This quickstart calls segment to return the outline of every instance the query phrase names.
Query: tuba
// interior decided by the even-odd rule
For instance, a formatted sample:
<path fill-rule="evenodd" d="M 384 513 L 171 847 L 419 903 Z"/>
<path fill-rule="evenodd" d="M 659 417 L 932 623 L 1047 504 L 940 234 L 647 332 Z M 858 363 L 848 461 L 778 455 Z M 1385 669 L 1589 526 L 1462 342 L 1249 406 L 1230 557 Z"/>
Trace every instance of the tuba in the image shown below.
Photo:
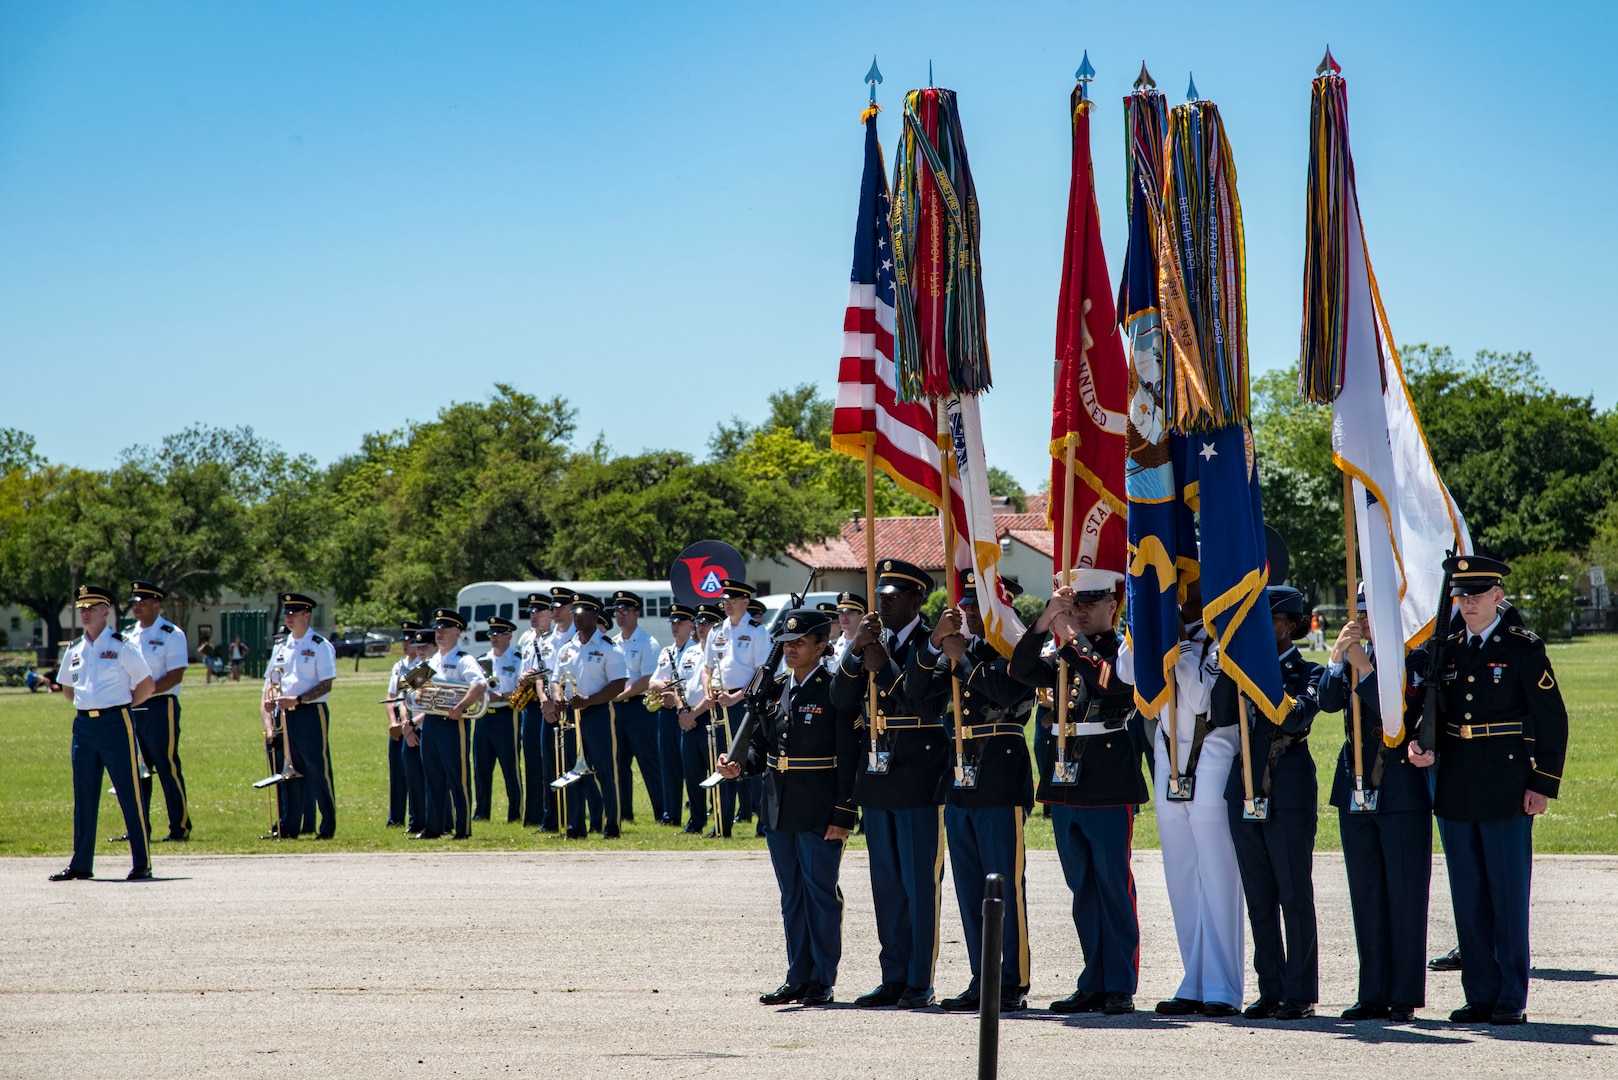
<path fill-rule="evenodd" d="M 453 708 L 461 702 L 471 688 L 471 684 L 435 679 L 430 663 L 423 662 L 412 669 L 401 682 L 408 688 L 398 698 L 382 699 L 384 704 L 403 702 L 410 710 L 447 717 Z M 467 705 L 461 719 L 472 720 L 482 715 L 488 708 L 487 697 Z"/>

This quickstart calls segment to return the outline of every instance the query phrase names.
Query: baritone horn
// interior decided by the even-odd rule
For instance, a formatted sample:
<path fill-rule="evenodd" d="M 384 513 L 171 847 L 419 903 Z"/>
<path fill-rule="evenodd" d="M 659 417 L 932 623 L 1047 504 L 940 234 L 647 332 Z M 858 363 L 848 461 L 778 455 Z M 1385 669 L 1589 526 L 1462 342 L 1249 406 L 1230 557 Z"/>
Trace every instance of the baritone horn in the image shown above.
<path fill-rule="evenodd" d="M 447 716 L 465 698 L 472 684 L 436 679 L 430 663 L 423 662 L 409 671 L 401 682 L 406 688 L 399 697 L 381 700 L 383 704 L 403 703 L 412 711 Z M 475 720 L 488 709 L 487 695 L 465 707 L 462 719 Z"/>

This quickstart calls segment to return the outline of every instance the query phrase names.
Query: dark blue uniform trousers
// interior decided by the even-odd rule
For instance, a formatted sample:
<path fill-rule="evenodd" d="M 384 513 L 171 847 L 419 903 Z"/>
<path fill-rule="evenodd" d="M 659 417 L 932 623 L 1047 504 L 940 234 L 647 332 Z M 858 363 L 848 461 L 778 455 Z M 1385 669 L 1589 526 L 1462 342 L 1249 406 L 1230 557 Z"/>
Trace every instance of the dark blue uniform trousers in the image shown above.
<path fill-rule="evenodd" d="M 970 989 L 981 991 L 980 984 L 985 876 L 994 872 L 1003 876 L 1005 888 L 1000 988 L 1027 993 L 1030 967 L 1026 906 L 1024 828 L 1025 811 L 1021 806 L 972 808 L 945 806 L 944 818 L 952 876 L 965 934 L 973 976 Z"/>
<path fill-rule="evenodd" d="M 632 761 L 638 765 L 643 783 L 647 791 L 653 819 L 658 820 L 664 816 L 664 797 L 658 739 L 658 718 L 646 709 L 639 698 L 614 704 L 616 731 L 616 755 L 617 775 L 620 781 L 619 794 L 620 820 L 634 820 L 633 787 L 630 777 Z"/>
<path fill-rule="evenodd" d="M 406 827 L 408 832 L 419 833 L 426 828 L 426 795 L 425 772 L 419 736 L 416 746 L 408 746 L 400 739 L 402 769 L 405 783 L 407 808 Z"/>
<path fill-rule="evenodd" d="M 406 767 L 404 762 L 405 746 L 403 738 L 393 738 L 390 733 L 387 752 L 389 793 L 388 814 L 386 824 L 390 826 L 403 826 L 406 820 L 408 786 L 405 771 Z"/>
<path fill-rule="evenodd" d="M 577 731 L 569 731 L 566 736 L 567 767 L 571 767 L 581 738 L 585 760 L 593 771 L 567 789 L 569 832 L 582 833 L 585 828 L 585 812 L 588 807 L 591 831 L 598 828 L 608 837 L 617 835 L 620 829 L 617 766 L 614 751 L 614 722 L 611 708 L 604 704 L 579 711 Z"/>
<path fill-rule="evenodd" d="M 1123 992 L 1133 995 L 1138 987 L 1140 940 L 1136 889 L 1131 866 L 1134 806 L 1082 807 L 1051 804 L 1050 809 L 1055 842 L 1066 882 L 1073 895 L 1072 916 L 1085 962 L 1075 988 L 1081 993 Z"/>
<path fill-rule="evenodd" d="M 452 831 L 456 837 L 470 836 L 470 764 L 467 751 L 466 722 L 429 714 L 424 720 L 421 735 L 425 785 L 425 831 L 430 835 Z"/>
<path fill-rule="evenodd" d="M 545 723 L 540 705 L 536 703 L 523 709 L 520 719 L 520 741 L 527 798 L 523 806 L 523 824 L 529 827 L 556 828 L 555 792 L 548 786 L 554 778 L 554 726 Z"/>
<path fill-rule="evenodd" d="M 1317 825 L 1317 811 L 1273 808 L 1268 822 L 1244 821 L 1242 801 L 1228 801 L 1230 827 L 1253 936 L 1254 964 L 1260 996 L 1312 1003 L 1319 999 L 1317 924 L 1312 881 L 1312 861 Z"/>
<path fill-rule="evenodd" d="M 1338 810 L 1343 851 L 1360 966 L 1358 1002 L 1419 1008 L 1425 1004 L 1427 930 L 1431 868 L 1432 816 L 1429 810 L 1415 810 L 1356 814 Z"/>
<path fill-rule="evenodd" d="M 169 836 L 188 837 L 191 829 L 186 790 L 177 746 L 180 732 L 180 703 L 173 694 L 150 697 L 142 706 L 131 706 L 136 738 L 151 773 L 161 785 L 166 805 Z M 141 797 L 143 816 L 150 837 L 150 807 L 153 785 L 152 778 L 141 779 Z"/>
<path fill-rule="evenodd" d="M 522 818 L 523 791 L 517 768 L 519 724 L 516 714 L 510 707 L 486 710 L 474 723 L 473 739 L 474 781 L 474 817 L 491 818 L 492 784 L 494 768 L 498 762 L 504 781 L 508 803 L 507 822 L 517 822 Z"/>
<path fill-rule="evenodd" d="M 657 729 L 659 768 L 662 785 L 662 822 L 677 826 L 683 821 L 684 785 L 685 775 L 677 710 L 663 709 L 657 713 Z"/>
<path fill-rule="evenodd" d="M 149 839 L 141 809 L 133 721 L 126 706 L 92 711 L 78 710 L 72 729 L 71 756 L 74 797 L 74 852 L 69 867 L 75 871 L 92 872 L 104 771 L 116 790 L 130 844 L 134 869 L 150 868 Z"/>
<path fill-rule="evenodd" d="M 781 910 L 786 941 L 788 965 L 785 982 L 791 984 L 817 982 L 831 988 L 835 983 L 840 956 L 843 898 L 838 882 L 843 841 L 826 841 L 822 832 L 779 832 L 771 829 L 765 837 L 781 894 Z"/>
<path fill-rule="evenodd" d="M 736 782 L 729 781 L 721 782 L 716 789 L 701 788 L 701 782 L 713 772 L 709 743 L 709 727 L 700 725 L 690 731 L 681 731 L 682 764 L 690 814 L 687 831 L 700 832 L 708 826 L 714 790 L 718 793 L 721 820 L 717 830 L 724 836 L 730 836 L 735 817 Z M 716 724 L 715 731 L 715 753 L 728 752 L 729 743 L 726 725 Z"/>
<path fill-rule="evenodd" d="M 335 832 L 335 810 L 327 728 L 329 715 L 325 703 L 315 703 L 290 710 L 284 716 L 293 767 L 301 776 L 282 784 L 280 835 L 283 839 L 294 838 L 303 833 L 316 831 L 316 812 L 318 808 L 320 821 L 319 836 L 330 838 Z"/>
<path fill-rule="evenodd" d="M 944 849 L 944 809 L 941 805 L 899 810 L 863 809 L 863 816 L 880 950 L 879 959 L 882 982 L 931 989 L 938 949 L 942 868 Z"/>
<path fill-rule="evenodd" d="M 1526 1009 L 1530 957 L 1529 936 L 1529 906 L 1532 858 L 1532 816 L 1523 816 L 1475 823 L 1438 819 L 1444 846 L 1462 963 L 1462 986 L 1467 1002 L 1488 1005 L 1504 1010 Z"/>

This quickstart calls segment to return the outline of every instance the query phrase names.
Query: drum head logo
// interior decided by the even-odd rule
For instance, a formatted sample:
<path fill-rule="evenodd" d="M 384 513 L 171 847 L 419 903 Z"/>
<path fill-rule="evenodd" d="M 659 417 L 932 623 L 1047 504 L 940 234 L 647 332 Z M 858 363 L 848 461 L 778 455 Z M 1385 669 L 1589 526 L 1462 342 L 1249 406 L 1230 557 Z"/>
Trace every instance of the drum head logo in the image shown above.
<path fill-rule="evenodd" d="M 690 605 L 716 602 L 723 596 L 722 579 L 746 580 L 746 564 L 739 552 L 729 544 L 719 540 L 703 540 L 688 546 L 676 559 L 670 571 L 670 583 L 675 602 Z"/>

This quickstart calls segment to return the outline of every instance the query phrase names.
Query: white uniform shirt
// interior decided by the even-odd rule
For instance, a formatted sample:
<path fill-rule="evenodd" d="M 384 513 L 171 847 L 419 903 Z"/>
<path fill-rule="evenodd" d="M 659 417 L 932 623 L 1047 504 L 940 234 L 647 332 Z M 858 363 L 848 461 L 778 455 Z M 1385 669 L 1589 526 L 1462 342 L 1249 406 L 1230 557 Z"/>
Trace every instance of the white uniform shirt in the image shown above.
<path fill-rule="evenodd" d="M 582 697 L 590 697 L 600 692 L 613 681 L 627 677 L 623 653 L 598 631 L 586 642 L 580 642 L 576 635 L 559 647 L 556 652 L 554 677 L 558 684 L 570 684 L 572 694 Z"/>
<path fill-rule="evenodd" d="M 320 635 L 310 632 L 306 637 L 299 639 L 289 637 L 273 650 L 266 676 L 266 687 L 279 671 L 280 693 L 284 696 L 302 697 L 306 705 L 325 701 L 328 695 L 312 696 L 308 692 L 321 682 L 336 678 L 336 658 L 334 646 Z"/>
<path fill-rule="evenodd" d="M 653 674 L 658 663 L 659 653 L 658 641 L 642 627 L 637 625 L 635 632 L 627 637 L 620 634 L 617 644 L 623 656 L 628 683 L 632 684 L 642 677 Z"/>
<path fill-rule="evenodd" d="M 74 707 L 79 710 L 98 710 L 130 705 L 134 687 L 152 674 L 139 648 L 119 638 L 110 620 L 99 637 L 93 640 L 84 635 L 67 650 L 56 679 L 58 683 L 72 687 Z"/>
<path fill-rule="evenodd" d="M 172 671 L 185 668 L 189 664 L 186 638 L 184 632 L 174 624 L 159 616 L 149 628 L 144 628 L 137 622 L 125 635 L 125 640 L 138 648 L 145 659 L 154 681 L 159 680 Z M 163 693 L 177 695 L 181 687 L 177 685 Z"/>
<path fill-rule="evenodd" d="M 399 696 L 400 686 L 405 675 L 414 666 L 414 662 L 408 659 L 401 658 L 391 669 L 386 696 L 390 698 Z"/>
<path fill-rule="evenodd" d="M 728 620 L 710 630 L 707 645 L 707 658 L 718 657 L 720 678 L 727 692 L 743 689 L 750 683 L 756 668 L 768 659 L 768 638 L 764 628 L 747 615 L 738 625 L 732 625 Z"/>
<path fill-rule="evenodd" d="M 497 657 L 491 649 L 483 658 L 491 664 L 492 672 L 488 679 L 488 684 L 490 692 L 509 696 L 516 687 L 522 670 L 522 661 L 518 650 L 509 648 Z M 493 705 L 506 706 L 509 702 L 494 702 Z"/>
<path fill-rule="evenodd" d="M 557 652 L 562 646 L 576 637 L 576 624 L 564 630 L 559 627 L 555 627 L 544 640 L 541 647 L 548 674 L 554 682 L 556 674 Z"/>
<path fill-rule="evenodd" d="M 469 685 L 476 684 L 488 685 L 489 681 L 477 659 L 464 650 L 455 647 L 447 655 L 435 651 L 428 661 L 431 666 L 435 682 L 451 682 Z"/>
<path fill-rule="evenodd" d="M 703 658 L 703 648 L 692 635 L 683 650 L 675 643 L 659 650 L 657 666 L 652 677 L 653 683 L 667 684 L 666 689 L 673 689 L 673 682 L 678 681 L 685 685 L 685 700 L 692 701 L 690 683 L 693 675 L 700 672 Z"/>
<path fill-rule="evenodd" d="M 826 654 L 822 659 L 822 664 L 829 672 L 835 672 L 840 665 L 852 640 L 852 635 L 844 635 L 838 637 L 830 645 Z"/>

